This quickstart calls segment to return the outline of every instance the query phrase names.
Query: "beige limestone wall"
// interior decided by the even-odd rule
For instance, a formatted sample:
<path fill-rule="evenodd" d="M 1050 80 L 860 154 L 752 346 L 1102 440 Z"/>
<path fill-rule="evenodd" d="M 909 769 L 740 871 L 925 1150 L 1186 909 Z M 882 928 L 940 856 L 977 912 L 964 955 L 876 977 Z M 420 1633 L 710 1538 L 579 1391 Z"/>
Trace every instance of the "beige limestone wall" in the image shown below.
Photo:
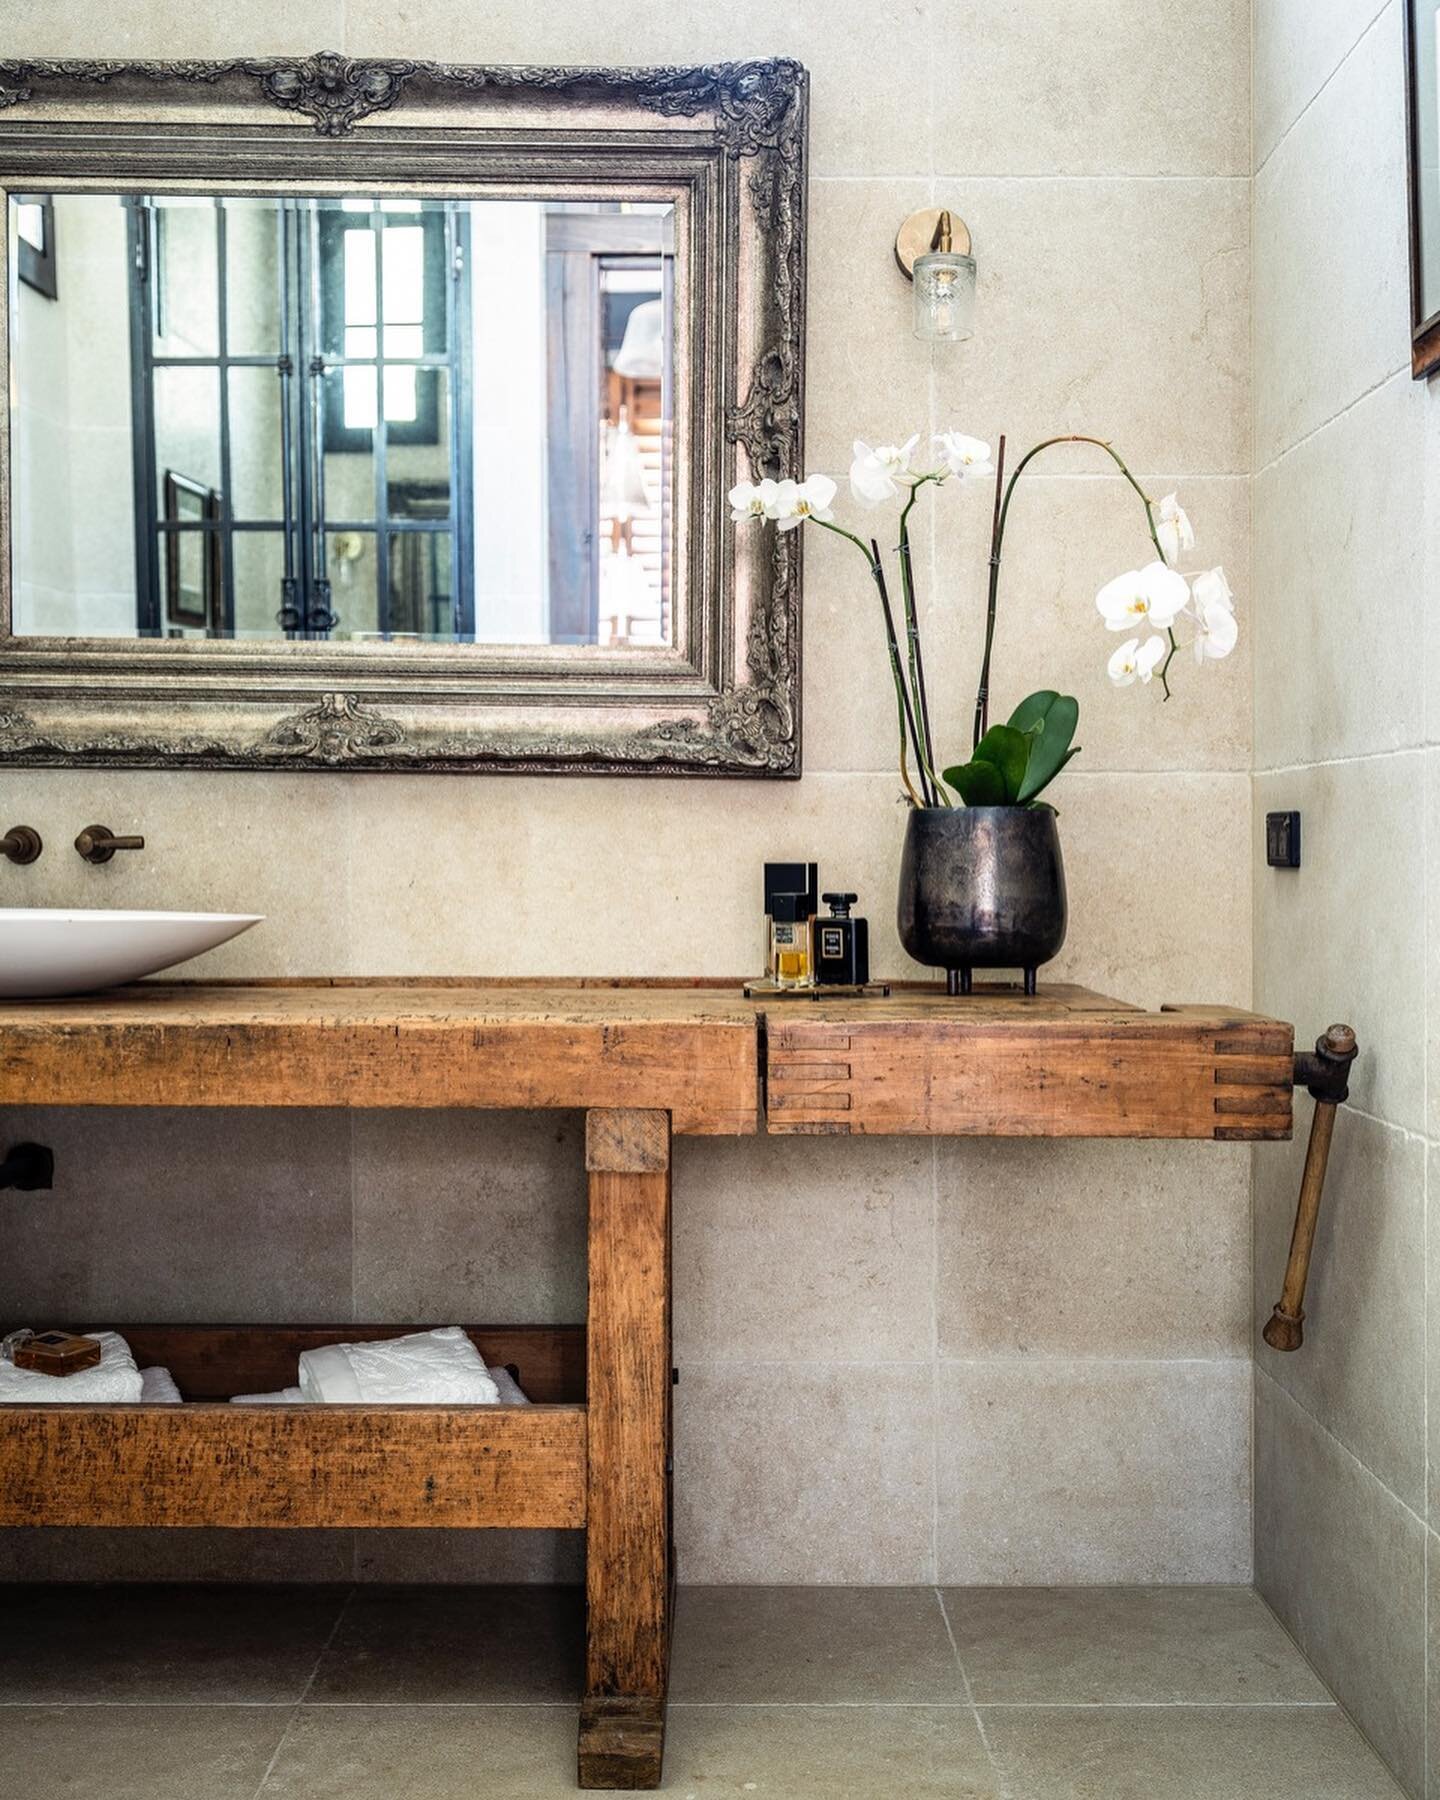
<path fill-rule="evenodd" d="M 1412 1794 L 1440 1795 L 1440 1738 L 1433 1730 L 1426 1787 L 1427 1661 L 1434 1695 L 1440 1659 L 1427 1651 L 1427 1568 L 1440 1571 L 1433 1411 L 1439 1367 L 1427 1349 L 1427 1243 L 1435 1294 L 1436 1135 L 1440 1135 L 1436 918 L 1440 719 L 1431 642 L 1440 553 L 1434 497 L 1440 487 L 1440 394 L 1409 377 L 1401 4 L 1260 0 L 1256 7 L 1254 112 L 1255 572 L 1255 1001 L 1313 1035 L 1336 1017 L 1354 1022 L 1364 1053 L 1337 1134 L 1318 1245 L 1305 1350 L 1281 1357 L 1256 1340 L 1256 1572 L 1259 1586 Z M 1256 1153 L 1256 1327 L 1276 1298 L 1303 1147 Z M 1263 813 L 1302 810 L 1305 865 L 1296 873 L 1268 870 L 1263 857 Z"/>
<path fill-rule="evenodd" d="M 1249 1160 L 1237 1147 L 871 1142 L 684 1143 L 677 1158 L 679 1533 L 685 1578 L 721 1581 L 1236 1581 L 1250 1576 Z M 1202 531 L 1200 553 L 1249 593 L 1249 132 L 1247 0 L 1192 0 L 1180 58 L 1149 0 L 1031 0 L 987 8 L 940 0 L 545 7 L 466 0 L 254 0 L 242 25 L 219 10 L 117 0 L 9 0 L 7 54 L 198 56 L 317 48 L 481 61 L 687 61 L 788 52 L 813 70 L 809 433 L 811 466 L 843 472 L 851 438 L 951 426 L 1025 442 L 1053 428 L 1110 435 L 1157 493 L 1178 483 Z M 790 784 L 55 772 L 8 776 L 3 805 L 62 847 L 91 818 L 147 832 L 148 852 L 92 871 L 63 848 L 4 880 L 8 902 L 253 907 L 269 922 L 210 961 L 215 972 L 735 973 L 756 966 L 759 863 L 804 854 L 864 897 L 879 973 L 911 973 L 891 923 L 901 828 L 879 624 L 851 550 L 822 539 L 806 564 L 804 780 Z M 496 1316 L 573 1319 L 581 1306 L 579 1153 L 574 1119 L 301 1116 L 5 1120 L 56 1140 L 61 1186 L 44 1204 L 8 1209 L 0 1314 L 151 1313 L 177 1318 Z M 1145 550 L 1125 489 L 1088 456 L 1056 455 L 1018 504 L 998 652 L 1004 693 L 1055 680 L 1082 696 L 1084 754 L 1058 794 L 1072 890 L 1072 939 L 1053 972 L 1149 1003 L 1251 997 L 1249 653 L 1183 683 L 1166 709 L 1151 692 L 1110 693 L 1093 590 Z M 575 1568 L 573 1544 L 378 1539 L 249 1543 L 186 1540 L 9 1539 L 0 1568 L 75 1574 L 155 1571 L 445 1576 Z M 985 497 L 947 492 L 925 550 L 928 657 L 946 741 L 963 733 L 981 622 Z M 980 326 L 973 344 L 933 355 L 914 341 L 889 245 L 901 216 L 931 199 L 951 201 L 973 226 L 981 267 Z"/>

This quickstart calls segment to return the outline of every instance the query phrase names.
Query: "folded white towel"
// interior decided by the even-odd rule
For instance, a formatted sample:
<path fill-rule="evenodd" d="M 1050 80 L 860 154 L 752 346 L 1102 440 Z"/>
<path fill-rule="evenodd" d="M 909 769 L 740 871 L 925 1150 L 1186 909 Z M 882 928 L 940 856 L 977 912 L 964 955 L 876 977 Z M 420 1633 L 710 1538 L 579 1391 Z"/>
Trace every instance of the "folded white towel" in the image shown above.
<path fill-rule="evenodd" d="M 496 1385 L 499 1403 L 503 1405 L 530 1405 L 531 1403 L 507 1368 L 491 1365 L 488 1370 L 491 1379 Z"/>
<path fill-rule="evenodd" d="M 116 1403 L 137 1402 L 142 1398 L 143 1381 L 126 1341 L 114 1332 L 89 1332 L 83 1334 L 99 1338 L 102 1351 L 100 1364 L 63 1377 L 32 1370 L 19 1369 L 7 1360 L 0 1359 L 0 1403 L 26 1404 L 45 1403 Z"/>
<path fill-rule="evenodd" d="M 499 1392 L 474 1344 L 458 1326 L 388 1340 L 325 1347 L 304 1352 L 299 1359 L 299 1384 L 304 1400 L 310 1403 L 365 1403 L 496 1404 Z"/>
<path fill-rule="evenodd" d="M 141 1370 L 142 1388 L 140 1398 L 143 1403 L 178 1405 L 183 1403 L 181 1394 L 167 1368 L 157 1366 Z"/>
<path fill-rule="evenodd" d="M 273 1405 L 302 1403 L 304 1397 L 299 1387 L 295 1386 L 276 1391 L 239 1394 L 231 1397 L 230 1404 L 256 1404 Z"/>
<path fill-rule="evenodd" d="M 530 1401 L 506 1368 L 491 1366 L 487 1371 L 497 1390 L 498 1404 L 530 1406 Z M 305 1398 L 300 1388 L 296 1386 L 272 1392 L 242 1394 L 231 1397 L 231 1404 L 256 1404 L 271 1405 L 304 1403 Z"/>

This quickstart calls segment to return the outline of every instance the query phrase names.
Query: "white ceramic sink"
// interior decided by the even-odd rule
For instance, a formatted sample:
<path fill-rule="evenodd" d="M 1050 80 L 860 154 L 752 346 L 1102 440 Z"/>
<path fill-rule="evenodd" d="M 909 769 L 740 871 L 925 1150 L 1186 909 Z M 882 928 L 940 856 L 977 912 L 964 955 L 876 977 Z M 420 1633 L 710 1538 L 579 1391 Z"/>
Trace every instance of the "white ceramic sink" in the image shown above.
<path fill-rule="evenodd" d="M 38 909 L 0 909 L 0 998 L 42 998 L 91 992 L 121 985 L 174 966 L 231 939 L 257 923 L 264 916 L 124 910 L 60 910 Z"/>

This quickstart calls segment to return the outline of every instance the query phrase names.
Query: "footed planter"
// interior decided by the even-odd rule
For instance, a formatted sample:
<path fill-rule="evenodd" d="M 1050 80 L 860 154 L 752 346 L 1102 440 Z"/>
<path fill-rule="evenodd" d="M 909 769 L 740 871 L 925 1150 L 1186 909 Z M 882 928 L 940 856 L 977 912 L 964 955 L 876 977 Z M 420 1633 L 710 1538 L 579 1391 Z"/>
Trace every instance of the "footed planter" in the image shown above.
<path fill-rule="evenodd" d="M 1064 873 L 1055 812 L 1048 805 L 1031 806 L 966 806 L 916 809 L 910 812 L 901 866 L 897 923 L 902 946 L 916 961 L 945 969 L 950 994 L 969 994 L 974 968 L 1022 968 L 1026 994 L 1035 994 L 1037 967 L 1057 955 L 1065 940 L 1068 916 Z"/>

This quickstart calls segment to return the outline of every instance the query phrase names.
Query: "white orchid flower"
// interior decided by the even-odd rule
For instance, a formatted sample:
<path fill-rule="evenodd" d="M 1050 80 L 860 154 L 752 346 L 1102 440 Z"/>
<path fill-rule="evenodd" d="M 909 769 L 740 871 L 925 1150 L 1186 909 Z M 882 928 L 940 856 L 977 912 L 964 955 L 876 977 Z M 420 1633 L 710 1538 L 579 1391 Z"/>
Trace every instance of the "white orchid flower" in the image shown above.
<path fill-rule="evenodd" d="M 1196 577 L 1194 584 L 1196 631 L 1193 647 L 1197 663 L 1202 664 L 1206 660 L 1219 660 L 1230 654 L 1238 640 L 1238 626 L 1233 609 L 1233 596 L 1222 569 L 1215 569 Z"/>
<path fill-rule="evenodd" d="M 1096 596 L 1096 605 L 1109 630 L 1121 631 L 1146 623 L 1162 630 L 1168 629 L 1190 600 L 1190 589 L 1184 578 L 1161 561 L 1153 561 L 1140 570 L 1127 572 L 1106 584 Z"/>
<path fill-rule="evenodd" d="M 940 447 L 944 464 L 950 475 L 962 479 L 987 476 L 994 473 L 994 465 L 991 459 L 991 446 L 985 441 L 953 431 L 934 435 L 934 443 Z"/>
<path fill-rule="evenodd" d="M 1155 633 L 1142 646 L 1137 638 L 1130 638 L 1116 650 L 1108 661 L 1108 672 L 1112 683 L 1118 687 L 1130 686 L 1137 680 L 1148 684 L 1165 657 L 1167 646 L 1164 638 Z"/>
<path fill-rule="evenodd" d="M 920 440 L 916 432 L 901 446 L 888 445 L 872 448 L 859 439 L 853 443 L 853 459 L 849 475 L 851 490 L 856 499 L 869 506 L 874 506 L 894 497 L 899 491 L 900 480 L 908 475 L 912 456 Z"/>
<path fill-rule="evenodd" d="M 829 509 L 836 492 L 836 483 L 827 476 L 817 473 L 797 484 L 793 479 L 785 479 L 774 485 L 775 491 L 767 510 L 767 517 L 776 520 L 781 532 L 796 528 L 808 519 L 825 524 L 834 517 Z"/>
<path fill-rule="evenodd" d="M 728 498 L 732 509 L 731 514 L 732 521 L 739 522 L 773 516 L 770 512 L 778 485 L 774 480 L 767 478 L 758 483 L 741 482 L 729 491 Z"/>
<path fill-rule="evenodd" d="M 1156 533 L 1166 562 L 1172 564 L 1178 561 L 1182 552 L 1194 548 L 1195 534 L 1187 514 L 1179 504 L 1177 495 L 1172 492 L 1160 501 Z"/>

